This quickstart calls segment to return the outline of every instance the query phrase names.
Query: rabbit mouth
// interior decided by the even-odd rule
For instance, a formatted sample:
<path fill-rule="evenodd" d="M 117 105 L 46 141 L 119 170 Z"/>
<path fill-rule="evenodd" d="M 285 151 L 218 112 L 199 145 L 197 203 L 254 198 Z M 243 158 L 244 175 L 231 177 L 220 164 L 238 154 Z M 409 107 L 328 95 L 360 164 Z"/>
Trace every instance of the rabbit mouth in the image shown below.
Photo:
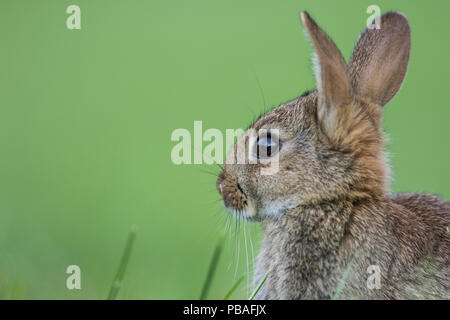
<path fill-rule="evenodd" d="M 228 209 L 233 211 L 240 212 L 247 210 L 249 200 L 248 200 L 247 196 L 240 185 L 238 183 L 234 183 L 230 184 L 230 183 L 225 182 L 223 183 L 219 183 L 218 186 L 219 192 L 220 192 L 225 205 Z"/>
<path fill-rule="evenodd" d="M 238 183 L 236 184 L 237 188 L 241 194 L 242 194 L 245 199 L 247 199 L 247 195 L 246 194 L 243 190 L 240 184 Z"/>
<path fill-rule="evenodd" d="M 253 220 L 255 217 L 255 210 L 253 210 L 253 206 L 249 198 L 246 193 L 242 187 L 238 182 L 236 178 L 231 177 L 221 174 L 217 182 L 217 188 L 224 202 L 225 206 L 231 214 L 235 215 L 235 216 L 244 218 L 246 220 Z"/>

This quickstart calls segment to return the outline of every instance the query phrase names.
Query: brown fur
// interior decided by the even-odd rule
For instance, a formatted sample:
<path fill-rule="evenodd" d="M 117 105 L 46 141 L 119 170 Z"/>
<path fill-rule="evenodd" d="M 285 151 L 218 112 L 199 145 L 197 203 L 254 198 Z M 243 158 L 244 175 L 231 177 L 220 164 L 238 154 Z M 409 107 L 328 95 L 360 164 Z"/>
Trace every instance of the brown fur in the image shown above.
<path fill-rule="evenodd" d="M 217 182 L 218 189 L 231 212 L 242 214 L 247 220 L 262 221 L 264 237 L 255 272 L 255 284 L 268 272 L 268 277 L 257 296 L 261 299 L 309 299 L 332 298 L 347 267 L 352 267 L 340 297 L 345 298 L 407 299 L 412 298 L 450 298 L 450 263 L 449 259 L 450 239 L 447 229 L 450 224 L 450 204 L 433 195 L 419 194 L 405 194 L 391 195 L 388 189 L 389 167 L 385 158 L 383 145 L 384 137 L 381 124 L 384 105 L 393 97 L 400 87 L 407 69 L 410 44 L 410 34 L 408 22 L 402 14 L 391 12 L 381 16 L 381 30 L 366 30 L 358 41 L 348 67 L 336 46 L 306 13 L 302 13 L 302 20 L 316 50 L 318 61 L 316 73 L 318 90 L 273 109 L 256 121 L 250 129 L 278 129 L 282 146 L 279 153 L 279 171 L 272 175 L 261 175 L 260 170 L 265 164 L 225 164 Z M 378 265 L 381 271 L 381 289 L 368 289 L 366 282 L 369 275 L 366 270 L 371 265 Z M 234 148 L 241 144 L 250 149 L 247 132 Z"/>

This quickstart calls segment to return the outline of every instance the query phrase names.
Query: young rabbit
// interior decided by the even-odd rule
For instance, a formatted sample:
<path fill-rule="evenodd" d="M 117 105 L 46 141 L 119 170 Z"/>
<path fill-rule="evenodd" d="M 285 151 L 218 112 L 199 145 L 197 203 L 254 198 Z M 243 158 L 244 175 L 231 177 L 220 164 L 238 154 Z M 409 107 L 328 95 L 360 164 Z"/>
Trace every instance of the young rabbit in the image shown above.
<path fill-rule="evenodd" d="M 255 298 L 262 299 L 328 299 L 336 297 L 339 283 L 344 283 L 338 297 L 342 299 L 450 299 L 450 238 L 448 231 L 450 224 L 450 204 L 434 195 L 416 193 L 391 195 L 388 190 L 389 170 L 383 147 L 382 117 L 384 107 L 398 91 L 406 73 L 410 51 L 410 29 L 406 16 L 397 12 L 389 12 L 381 16 L 380 29 L 366 29 L 359 38 L 348 65 L 334 43 L 318 26 L 307 13 L 303 11 L 301 19 L 315 49 L 317 90 L 305 93 L 298 98 L 274 109 L 261 116 L 239 140 L 230 153 L 217 182 L 217 187 L 228 210 L 251 221 L 262 221 L 264 236 L 255 271 L 255 285 L 268 273 L 268 277 Z M 267 162 L 250 162 L 252 157 L 266 160 L 277 156 L 278 170 L 272 174 L 261 174 L 261 170 L 268 166 Z M 244 146 L 246 162 L 235 163 L 238 146 Z M 260 132 L 265 128 L 266 134 L 252 140 L 250 132 Z"/>

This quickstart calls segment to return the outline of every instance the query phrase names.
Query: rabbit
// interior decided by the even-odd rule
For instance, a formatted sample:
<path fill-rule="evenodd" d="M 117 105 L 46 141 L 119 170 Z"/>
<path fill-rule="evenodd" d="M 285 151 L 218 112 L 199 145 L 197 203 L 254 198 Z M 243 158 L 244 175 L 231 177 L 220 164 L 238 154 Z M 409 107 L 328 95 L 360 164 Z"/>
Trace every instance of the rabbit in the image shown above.
<path fill-rule="evenodd" d="M 305 11 L 299 15 L 315 51 L 315 75 L 318 89 L 302 94 L 299 98 L 281 105 L 260 116 L 229 152 L 217 180 L 216 185 L 226 207 L 230 212 L 251 222 L 260 222 L 263 232 L 262 244 L 254 270 L 254 285 L 263 283 L 255 298 L 264 299 L 450 299 L 450 234 L 450 203 L 434 195 L 418 193 L 391 194 L 388 188 L 390 172 L 384 148 L 384 134 L 382 128 L 383 109 L 399 90 L 407 70 L 410 52 L 410 27 L 405 14 L 390 11 L 380 16 L 380 28 L 367 28 L 358 39 L 348 65 L 334 43 Z M 272 174 L 261 174 L 261 170 L 269 165 L 266 161 L 250 162 L 251 158 L 268 159 L 278 156 L 278 171 Z M 245 162 L 236 163 L 237 146 L 244 146 Z M 264 131 L 267 133 L 252 140 L 250 132 Z"/>

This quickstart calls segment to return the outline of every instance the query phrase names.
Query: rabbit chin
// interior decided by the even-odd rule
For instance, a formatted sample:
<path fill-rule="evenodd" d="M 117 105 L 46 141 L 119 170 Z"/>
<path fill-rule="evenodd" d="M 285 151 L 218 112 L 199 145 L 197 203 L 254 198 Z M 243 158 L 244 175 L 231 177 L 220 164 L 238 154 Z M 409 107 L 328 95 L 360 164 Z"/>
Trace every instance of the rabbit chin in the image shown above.
<path fill-rule="evenodd" d="M 285 212 L 290 210 L 294 208 L 298 205 L 299 200 L 297 199 L 284 199 L 282 200 L 278 200 L 268 201 L 264 202 L 261 209 L 259 210 L 258 215 L 262 217 L 262 218 L 266 217 L 274 219 L 277 219 L 282 216 Z"/>
<path fill-rule="evenodd" d="M 287 211 L 292 209 L 296 207 L 299 201 L 295 199 L 285 199 L 281 200 L 268 201 L 263 204 L 259 210 L 257 210 L 251 201 L 248 201 L 248 204 L 246 208 L 242 210 L 237 210 L 233 208 L 227 207 L 229 212 L 237 217 L 241 217 L 250 222 L 259 222 L 267 218 L 277 219 Z"/>
<path fill-rule="evenodd" d="M 248 201 L 246 206 L 245 209 L 238 210 L 231 207 L 226 206 L 227 209 L 230 213 L 238 218 L 242 218 L 246 221 L 253 222 L 261 221 L 262 220 L 257 213 L 255 207 L 251 201 Z"/>

